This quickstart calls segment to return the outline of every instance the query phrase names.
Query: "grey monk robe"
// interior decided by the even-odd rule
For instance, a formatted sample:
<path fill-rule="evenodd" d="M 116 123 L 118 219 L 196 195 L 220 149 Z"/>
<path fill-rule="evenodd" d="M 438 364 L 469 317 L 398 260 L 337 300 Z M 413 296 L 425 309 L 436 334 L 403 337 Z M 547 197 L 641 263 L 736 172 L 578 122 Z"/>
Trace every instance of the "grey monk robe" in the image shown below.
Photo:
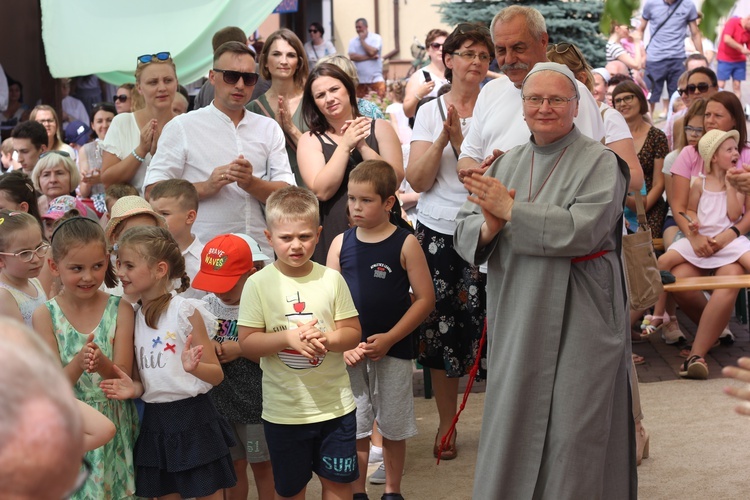
<path fill-rule="evenodd" d="M 473 497 L 479 500 L 567 499 L 612 500 L 637 497 L 634 426 L 631 413 L 629 384 L 630 350 L 627 307 L 618 247 L 621 236 L 621 219 L 629 173 L 626 164 L 599 143 L 581 135 L 576 128 L 557 142 L 542 147 L 531 143 L 513 148 L 496 161 L 485 174 L 516 190 L 511 220 L 485 248 L 476 248 L 484 218 L 478 206 L 467 201 L 459 213 L 455 239 L 457 252 L 471 264 L 488 263 L 487 317 L 488 325 L 488 378 Z M 608 252 L 597 258 L 572 264 L 571 258 L 590 255 L 603 250 Z M 530 172 L 534 152 L 533 180 Z"/>

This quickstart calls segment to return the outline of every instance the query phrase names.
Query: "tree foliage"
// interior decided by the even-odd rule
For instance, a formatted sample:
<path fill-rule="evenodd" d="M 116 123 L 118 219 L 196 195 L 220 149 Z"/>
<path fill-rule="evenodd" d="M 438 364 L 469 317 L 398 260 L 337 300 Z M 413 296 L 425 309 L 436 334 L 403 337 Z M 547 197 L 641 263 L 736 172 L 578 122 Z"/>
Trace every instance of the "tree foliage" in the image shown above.
<path fill-rule="evenodd" d="M 610 21 L 614 19 L 623 24 L 630 24 L 630 20 L 640 9 L 641 0 L 570 0 L 566 1 L 554 0 L 478 0 L 468 1 L 464 0 L 457 2 L 446 1 L 438 5 L 444 22 L 451 25 L 461 22 L 481 22 L 489 26 L 491 20 L 498 11 L 510 5 L 526 5 L 536 7 L 545 18 L 551 42 L 556 43 L 565 41 L 575 43 L 582 51 L 592 67 L 604 66 L 606 37 L 609 31 Z M 715 30 L 720 18 L 727 15 L 736 2 L 735 0 L 704 0 L 702 7 L 704 19 L 700 26 L 703 35 L 713 41 L 716 37 Z"/>
<path fill-rule="evenodd" d="M 505 1 L 491 0 L 481 1 L 446 2 L 439 4 L 442 20 L 451 26 L 461 22 L 481 22 L 488 26 L 497 12 L 506 7 L 513 5 L 528 5 L 538 9 L 544 17 L 551 43 L 569 42 L 578 45 L 592 67 L 604 66 L 606 39 L 600 35 L 599 25 L 604 5 L 603 0 L 572 0 L 564 2 L 557 0 L 511 0 Z"/>

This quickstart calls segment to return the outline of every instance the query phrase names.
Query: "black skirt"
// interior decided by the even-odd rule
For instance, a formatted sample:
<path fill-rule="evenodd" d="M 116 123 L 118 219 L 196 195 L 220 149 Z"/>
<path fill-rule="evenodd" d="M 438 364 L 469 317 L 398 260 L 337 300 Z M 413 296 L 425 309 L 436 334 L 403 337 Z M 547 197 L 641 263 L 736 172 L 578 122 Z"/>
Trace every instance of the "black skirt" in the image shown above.
<path fill-rule="evenodd" d="M 229 449 L 234 443 L 232 428 L 217 411 L 208 395 L 202 394 L 194 397 L 168 403 L 146 403 L 139 435 L 134 448 L 134 460 L 136 471 L 136 494 L 141 497 L 158 497 L 178 492 L 183 498 L 207 496 L 220 489 L 233 487 L 236 483 L 236 477 Z"/>

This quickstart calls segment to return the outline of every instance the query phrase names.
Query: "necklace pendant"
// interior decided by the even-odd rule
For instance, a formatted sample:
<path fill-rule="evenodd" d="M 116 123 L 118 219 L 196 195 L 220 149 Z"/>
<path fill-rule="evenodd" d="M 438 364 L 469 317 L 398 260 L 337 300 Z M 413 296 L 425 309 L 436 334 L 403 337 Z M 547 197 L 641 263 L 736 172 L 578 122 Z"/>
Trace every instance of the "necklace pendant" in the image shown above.
<path fill-rule="evenodd" d="M 466 118 L 461 118 L 461 122 L 462 126 L 465 126 L 466 124 Z"/>

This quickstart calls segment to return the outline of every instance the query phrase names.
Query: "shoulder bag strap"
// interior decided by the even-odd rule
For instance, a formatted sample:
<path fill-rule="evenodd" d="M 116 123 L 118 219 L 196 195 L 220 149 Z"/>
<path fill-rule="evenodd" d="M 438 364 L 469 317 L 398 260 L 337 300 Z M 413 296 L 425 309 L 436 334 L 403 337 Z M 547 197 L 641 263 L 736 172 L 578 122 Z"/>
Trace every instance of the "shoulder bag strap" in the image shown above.
<path fill-rule="evenodd" d="M 651 42 L 655 37 L 658 32 L 666 23 L 680 6 L 683 0 L 678 0 L 678 1 L 675 6 L 669 13 L 667 17 L 655 28 L 651 35 L 649 41 L 649 45 Z"/>

